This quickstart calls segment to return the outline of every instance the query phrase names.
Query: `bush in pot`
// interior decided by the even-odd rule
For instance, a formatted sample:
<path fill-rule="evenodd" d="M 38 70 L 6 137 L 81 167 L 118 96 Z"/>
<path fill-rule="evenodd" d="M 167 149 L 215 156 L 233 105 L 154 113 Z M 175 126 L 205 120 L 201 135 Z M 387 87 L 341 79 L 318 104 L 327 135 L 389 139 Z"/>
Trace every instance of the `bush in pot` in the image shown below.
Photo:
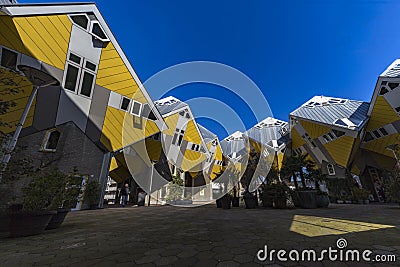
<path fill-rule="evenodd" d="M 83 195 L 84 202 L 88 204 L 91 210 L 92 209 L 96 209 L 99 203 L 100 190 L 101 190 L 99 182 L 96 180 L 91 180 L 86 184 Z"/>
<path fill-rule="evenodd" d="M 80 191 L 80 184 L 76 184 L 75 178 L 73 179 L 77 174 L 76 170 L 71 174 L 65 174 L 57 170 L 52 172 L 52 179 L 55 179 L 59 182 L 55 184 L 56 187 L 54 191 L 56 193 L 54 199 L 52 207 L 57 210 L 57 214 L 53 216 L 46 228 L 46 230 L 59 228 L 64 221 L 66 216 L 70 212 L 71 208 L 75 207 L 77 202 Z"/>
<path fill-rule="evenodd" d="M 260 186 L 261 191 L 260 195 L 263 207 L 273 207 L 273 195 L 272 197 L 273 191 L 273 186 L 270 184 L 265 183 Z"/>
<path fill-rule="evenodd" d="M 243 196 L 244 202 L 245 200 L 245 205 L 247 209 L 255 209 L 257 206 L 257 200 L 256 196 L 252 193 L 246 190 Z"/>
<path fill-rule="evenodd" d="M 61 183 L 50 173 L 38 172 L 32 178 L 28 185 L 21 189 L 24 194 L 24 196 L 22 204 L 13 204 L 9 210 L 10 222 L 10 236 L 12 237 L 36 235 L 42 233 L 45 229 L 53 216 L 57 213 L 55 209 L 55 203 L 57 202 L 60 186 Z"/>
<path fill-rule="evenodd" d="M 289 189 L 287 185 L 281 182 L 277 182 L 269 185 L 270 189 L 269 188 L 272 197 L 273 205 L 274 208 L 282 209 L 287 207 L 287 200 Z"/>
<path fill-rule="evenodd" d="M 370 191 L 367 190 L 362 188 L 354 188 L 353 190 L 353 194 L 354 198 L 359 204 L 363 204 L 364 202 L 365 201 L 369 199 Z"/>

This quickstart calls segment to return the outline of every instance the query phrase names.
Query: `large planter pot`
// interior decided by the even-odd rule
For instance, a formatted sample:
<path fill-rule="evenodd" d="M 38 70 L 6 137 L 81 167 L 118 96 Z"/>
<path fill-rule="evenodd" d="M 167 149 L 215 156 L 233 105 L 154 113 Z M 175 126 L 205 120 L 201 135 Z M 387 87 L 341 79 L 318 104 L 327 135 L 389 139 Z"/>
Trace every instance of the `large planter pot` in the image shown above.
<path fill-rule="evenodd" d="M 295 207 L 301 207 L 301 203 L 299 198 L 298 193 L 299 192 L 295 191 L 291 193 L 292 200 Z"/>
<path fill-rule="evenodd" d="M 249 209 L 255 209 L 257 207 L 256 198 L 256 197 L 252 195 L 249 195 L 244 197 L 245 203 L 246 208 Z"/>
<path fill-rule="evenodd" d="M 273 199 L 270 197 L 262 197 L 262 199 L 261 199 L 263 207 L 273 207 Z"/>
<path fill-rule="evenodd" d="M 221 198 L 219 199 L 217 199 L 216 202 L 217 208 L 222 208 L 222 202 Z"/>
<path fill-rule="evenodd" d="M 56 214 L 52 217 L 49 223 L 46 228 L 46 230 L 56 229 L 59 228 L 64 221 L 67 215 L 70 210 L 71 209 L 67 209 L 63 208 L 65 209 L 58 209 Z"/>
<path fill-rule="evenodd" d="M 10 237 L 18 237 L 35 235 L 43 233 L 48 224 L 52 218 L 58 211 L 38 211 L 36 212 L 22 212 L 14 213 L 10 214 L 10 225 L 9 229 L 10 233 Z"/>
<path fill-rule="evenodd" d="M 322 208 L 326 208 L 328 207 L 330 203 L 329 196 L 325 195 L 316 195 L 316 199 L 317 207 Z"/>
<path fill-rule="evenodd" d="M 309 209 L 313 209 L 317 208 L 316 195 L 316 191 L 314 190 L 308 190 L 306 191 L 297 191 L 297 194 L 299 198 L 301 208 Z"/>
<path fill-rule="evenodd" d="M 233 197 L 232 200 L 232 207 L 239 207 L 239 197 Z"/>
<path fill-rule="evenodd" d="M 231 200 L 230 196 L 225 196 L 221 198 L 221 205 L 222 209 L 230 209 L 231 207 Z"/>
<path fill-rule="evenodd" d="M 286 208 L 287 204 L 286 202 L 286 198 L 284 197 L 280 198 L 277 198 L 273 201 L 274 205 L 273 204 L 274 208 L 280 209 L 282 209 Z"/>
<path fill-rule="evenodd" d="M 8 237 L 9 235 L 9 234 L 10 216 L 3 214 L 1 215 L 0 216 L 0 238 Z"/>

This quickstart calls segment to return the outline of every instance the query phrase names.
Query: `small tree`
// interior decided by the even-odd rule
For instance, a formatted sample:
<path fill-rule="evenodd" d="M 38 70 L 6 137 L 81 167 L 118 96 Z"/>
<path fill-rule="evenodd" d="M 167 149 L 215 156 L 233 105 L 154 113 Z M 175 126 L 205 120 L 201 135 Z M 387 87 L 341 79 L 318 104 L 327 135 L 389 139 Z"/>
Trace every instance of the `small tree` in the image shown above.
<path fill-rule="evenodd" d="M 183 191 L 183 181 L 180 176 L 180 175 L 179 171 L 176 175 L 172 176 L 172 180 L 168 185 L 167 187 L 168 191 L 166 198 L 167 201 L 174 201 L 182 199 Z"/>

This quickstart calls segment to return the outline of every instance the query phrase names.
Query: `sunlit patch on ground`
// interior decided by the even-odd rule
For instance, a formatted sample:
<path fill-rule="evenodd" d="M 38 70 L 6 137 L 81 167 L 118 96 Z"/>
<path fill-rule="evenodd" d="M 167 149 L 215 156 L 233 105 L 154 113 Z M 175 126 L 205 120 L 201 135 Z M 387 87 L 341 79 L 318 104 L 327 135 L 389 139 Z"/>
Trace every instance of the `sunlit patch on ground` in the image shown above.
<path fill-rule="evenodd" d="M 353 232 L 359 232 L 370 231 L 389 228 L 394 228 L 395 226 L 390 225 L 376 224 L 364 222 L 337 219 L 320 217 L 312 216 L 294 215 L 292 223 L 289 231 L 295 232 L 309 237 L 323 236 L 330 235 L 341 235 Z"/>

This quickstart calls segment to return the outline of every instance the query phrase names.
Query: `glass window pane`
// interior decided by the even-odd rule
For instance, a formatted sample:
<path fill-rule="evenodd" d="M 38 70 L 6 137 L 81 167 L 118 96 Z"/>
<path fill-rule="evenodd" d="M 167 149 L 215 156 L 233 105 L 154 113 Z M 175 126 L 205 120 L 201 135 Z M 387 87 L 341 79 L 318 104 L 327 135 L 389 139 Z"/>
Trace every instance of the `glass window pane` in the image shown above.
<path fill-rule="evenodd" d="M 140 112 L 141 104 L 137 102 L 134 102 L 133 105 L 132 110 L 132 114 L 139 116 L 140 114 Z"/>
<path fill-rule="evenodd" d="M 58 131 L 52 131 L 49 136 L 46 144 L 45 149 L 54 150 L 56 149 L 60 136 L 60 132 Z"/>
<path fill-rule="evenodd" d="M 81 61 L 81 57 L 78 56 L 72 53 L 70 53 L 69 58 L 69 60 L 74 62 L 80 65 Z"/>
<path fill-rule="evenodd" d="M 86 68 L 91 70 L 96 71 L 96 65 L 92 63 L 87 61 L 85 67 L 86 65 Z"/>
<path fill-rule="evenodd" d="M 1 66 L 11 69 L 16 69 L 17 59 L 18 54 L 14 52 L 4 48 L 2 48 L 1 62 Z"/>
<path fill-rule="evenodd" d="M 70 65 L 68 65 L 67 73 L 66 75 L 64 88 L 73 91 L 75 91 L 76 87 L 79 70 L 77 67 Z"/>
<path fill-rule="evenodd" d="M 82 82 L 82 86 L 80 94 L 84 95 L 85 96 L 90 97 L 91 95 L 92 90 L 93 86 L 94 79 L 94 75 L 87 72 L 84 72 L 84 76 Z"/>
<path fill-rule="evenodd" d="M 126 98 L 123 98 L 121 105 L 121 109 L 126 111 L 127 109 L 128 111 L 128 107 L 130 103 L 130 99 Z"/>
<path fill-rule="evenodd" d="M 92 33 L 99 37 L 101 39 L 108 39 L 104 32 L 103 31 L 98 23 L 93 23 Z"/>
<path fill-rule="evenodd" d="M 84 15 L 78 15 L 74 16 L 71 16 L 71 18 L 73 21 L 75 23 L 85 29 L 87 29 L 88 23 L 88 18 Z"/>

